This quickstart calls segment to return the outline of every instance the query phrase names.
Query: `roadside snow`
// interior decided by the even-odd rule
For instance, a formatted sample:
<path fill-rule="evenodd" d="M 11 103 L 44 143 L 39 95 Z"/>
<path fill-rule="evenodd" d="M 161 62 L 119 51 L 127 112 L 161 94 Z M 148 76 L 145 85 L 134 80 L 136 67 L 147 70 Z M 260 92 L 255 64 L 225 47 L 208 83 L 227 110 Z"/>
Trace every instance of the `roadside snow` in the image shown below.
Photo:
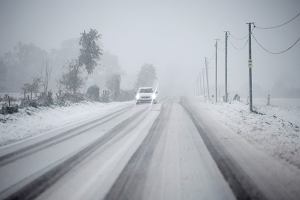
<path fill-rule="evenodd" d="M 268 106 L 259 99 L 254 101 L 255 109 L 262 114 L 249 113 L 249 106 L 242 102 L 233 102 L 230 104 L 222 103 L 214 104 L 202 101 L 198 98 L 196 103 L 201 109 L 205 109 L 211 113 L 214 119 L 225 125 L 234 132 L 240 135 L 257 147 L 276 157 L 284 160 L 300 168 L 300 99 L 293 99 L 291 104 L 291 99 L 273 99 L 273 105 Z"/>
<path fill-rule="evenodd" d="M 23 139 L 41 134 L 53 129 L 57 129 L 69 125 L 75 125 L 80 122 L 93 119 L 104 115 L 132 104 L 132 102 L 116 102 L 110 103 L 88 102 L 84 102 L 82 103 L 75 104 L 65 107 L 61 107 L 57 106 L 53 107 L 45 107 L 35 108 L 29 107 L 24 109 L 20 109 L 20 112 L 12 115 L 4 115 L 0 114 L 0 146 L 10 144 Z"/>

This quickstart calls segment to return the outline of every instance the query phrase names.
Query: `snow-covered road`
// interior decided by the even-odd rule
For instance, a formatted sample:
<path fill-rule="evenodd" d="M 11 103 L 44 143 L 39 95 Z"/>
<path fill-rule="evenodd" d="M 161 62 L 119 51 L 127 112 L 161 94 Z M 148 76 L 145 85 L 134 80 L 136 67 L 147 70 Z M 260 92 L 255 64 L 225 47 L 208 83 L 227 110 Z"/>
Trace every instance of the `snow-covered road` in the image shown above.
<path fill-rule="evenodd" d="M 60 132 L 52 137 L 48 137 L 40 141 L 36 137 L 31 140 L 24 140 L 25 144 L 19 143 L 15 145 L 16 151 L 14 151 L 11 145 L 1 151 L 0 164 L 0 198 L 14 193 L 24 186 L 33 181 L 38 177 L 44 174 L 54 168 L 61 165 L 69 159 L 77 156 L 79 152 L 85 151 L 87 147 L 89 147 L 96 142 L 103 144 L 111 139 L 106 136 L 114 136 L 116 129 L 126 125 L 134 120 L 147 110 L 149 110 L 147 106 L 141 106 L 139 107 L 131 107 L 127 108 L 126 112 L 117 112 L 112 114 L 114 115 L 109 114 L 105 117 L 90 122 L 83 125 L 81 124 L 76 128 L 72 127 L 69 131 L 64 132 Z M 6 154 L 2 153 L 4 152 L 9 152 Z"/>
<path fill-rule="evenodd" d="M 0 199 L 61 199 L 128 199 L 132 200 L 153 199 L 273 199 L 296 199 L 300 193 L 300 170 L 292 166 L 285 165 L 266 154 L 258 150 L 241 137 L 233 134 L 216 121 L 206 110 L 192 101 L 174 99 L 167 99 L 160 104 L 154 105 L 147 104 L 143 105 L 123 107 L 118 110 L 114 110 L 104 116 L 91 120 L 65 131 L 54 134 L 50 137 L 41 135 L 0 150 Z"/>
<path fill-rule="evenodd" d="M 123 171 L 107 195 L 105 199 L 125 199 L 138 200 L 143 199 L 150 200 L 154 199 L 158 200 L 171 199 L 169 200 L 186 199 L 235 199 L 234 196 L 208 151 L 192 121 L 182 107 L 177 102 L 169 101 L 163 108 L 159 120 L 154 126 L 140 147 L 132 157 Z"/>

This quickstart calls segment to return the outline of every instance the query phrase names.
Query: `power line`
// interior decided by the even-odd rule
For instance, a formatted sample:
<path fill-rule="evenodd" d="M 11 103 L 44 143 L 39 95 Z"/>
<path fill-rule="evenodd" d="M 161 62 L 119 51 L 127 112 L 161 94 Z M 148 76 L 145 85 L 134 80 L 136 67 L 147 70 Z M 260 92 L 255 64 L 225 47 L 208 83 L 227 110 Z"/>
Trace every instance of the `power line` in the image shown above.
<path fill-rule="evenodd" d="M 272 29 L 279 28 L 287 24 L 288 24 L 300 16 L 300 12 L 292 18 L 285 22 L 278 25 L 277 25 L 266 27 L 256 26 L 255 24 L 255 28 L 262 29 Z"/>
<path fill-rule="evenodd" d="M 232 36 L 230 37 L 236 40 L 242 40 L 247 39 L 248 35 L 247 33 L 246 35 L 242 37 L 238 37 L 234 35 L 230 32 L 229 31 L 229 35 Z"/>
<path fill-rule="evenodd" d="M 269 50 L 260 43 L 257 39 L 253 33 L 252 32 L 252 36 L 256 42 L 259 46 L 260 47 L 265 51 L 268 53 L 273 54 L 282 54 L 288 51 L 294 47 L 300 40 L 300 37 L 293 43 L 287 48 L 283 50 L 276 52 Z"/>
<path fill-rule="evenodd" d="M 229 42 L 234 49 L 239 50 L 243 50 L 247 45 L 249 40 L 250 39 L 246 40 L 242 47 L 238 47 L 234 45 L 231 41 L 230 39 Z"/>

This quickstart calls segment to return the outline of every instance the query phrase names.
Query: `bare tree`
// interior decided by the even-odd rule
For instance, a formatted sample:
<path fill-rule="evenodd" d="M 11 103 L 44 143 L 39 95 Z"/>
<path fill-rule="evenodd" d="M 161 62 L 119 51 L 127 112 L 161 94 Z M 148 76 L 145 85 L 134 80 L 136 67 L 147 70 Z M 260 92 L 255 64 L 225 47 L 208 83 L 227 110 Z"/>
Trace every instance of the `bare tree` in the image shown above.
<path fill-rule="evenodd" d="M 49 63 L 47 60 L 45 63 L 44 73 L 42 73 L 43 83 L 43 93 L 46 94 L 48 93 L 49 84 L 51 76 L 52 70 L 52 69 L 53 68 L 49 67 Z"/>
<path fill-rule="evenodd" d="M 41 78 L 37 77 L 32 79 L 34 80 L 33 81 L 31 87 L 31 97 L 33 92 L 34 93 L 36 97 L 38 92 L 39 94 L 39 90 L 41 85 Z"/>
<path fill-rule="evenodd" d="M 22 88 L 24 94 L 24 98 L 26 98 L 26 94 L 29 93 L 30 93 L 30 99 L 32 100 L 33 95 L 34 93 L 36 97 L 39 91 L 41 83 L 41 79 L 38 77 L 35 78 L 33 78 L 32 83 L 25 83 Z"/>
<path fill-rule="evenodd" d="M 30 91 L 31 84 L 27 83 L 25 83 L 22 88 L 23 93 L 24 95 L 24 99 L 26 99 L 27 93 L 31 92 Z"/>

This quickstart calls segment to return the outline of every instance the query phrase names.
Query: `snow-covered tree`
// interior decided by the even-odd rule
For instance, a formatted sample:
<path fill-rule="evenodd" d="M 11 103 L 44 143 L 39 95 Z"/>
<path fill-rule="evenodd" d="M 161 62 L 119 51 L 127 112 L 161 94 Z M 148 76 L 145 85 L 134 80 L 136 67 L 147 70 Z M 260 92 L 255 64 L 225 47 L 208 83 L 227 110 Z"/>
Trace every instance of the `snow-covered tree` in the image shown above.
<path fill-rule="evenodd" d="M 87 34 L 85 30 L 81 35 L 79 42 L 80 48 L 80 54 L 77 59 L 74 60 L 69 63 L 68 68 L 68 72 L 64 73 L 60 81 L 60 84 L 62 84 L 66 90 L 71 92 L 75 95 L 82 86 L 84 82 L 84 80 L 81 76 L 84 67 L 88 74 L 92 74 L 94 70 L 97 65 L 97 61 L 100 59 L 100 55 L 102 55 L 102 50 L 97 43 L 101 36 L 98 32 L 98 31 L 94 29 L 90 29 L 90 30 Z"/>
<path fill-rule="evenodd" d="M 88 98 L 94 101 L 99 101 L 100 97 L 99 90 L 100 92 L 100 88 L 96 85 L 91 85 L 93 86 L 90 86 L 87 90 L 86 94 Z"/>
<path fill-rule="evenodd" d="M 79 59 L 79 64 L 80 66 L 84 65 L 89 75 L 90 74 L 91 74 L 97 65 L 97 62 L 102 54 L 102 50 L 97 43 L 97 42 L 101 37 L 101 36 L 96 29 L 89 29 L 91 30 L 87 33 L 84 31 L 81 35 L 79 43 L 80 47 L 81 45 Z"/>

